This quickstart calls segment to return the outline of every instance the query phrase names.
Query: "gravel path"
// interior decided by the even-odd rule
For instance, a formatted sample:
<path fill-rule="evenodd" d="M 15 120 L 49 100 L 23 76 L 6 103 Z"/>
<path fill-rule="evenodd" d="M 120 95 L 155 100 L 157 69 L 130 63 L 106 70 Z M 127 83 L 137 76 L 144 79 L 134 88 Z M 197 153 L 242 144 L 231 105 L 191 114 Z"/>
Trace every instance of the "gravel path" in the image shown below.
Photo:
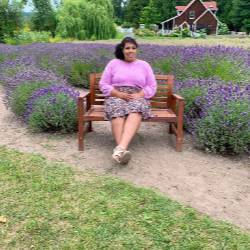
<path fill-rule="evenodd" d="M 86 138 L 85 149 L 84 153 L 77 151 L 77 143 L 76 134 L 60 135 L 62 134 L 32 134 L 23 123 L 17 120 L 13 113 L 6 109 L 2 101 L 3 97 L 3 91 L 0 86 L 0 144 L 26 152 L 38 153 L 51 160 L 61 161 L 72 165 L 78 170 L 89 170 L 104 174 L 120 177 L 139 186 L 154 188 L 169 197 L 182 203 L 195 208 L 200 212 L 208 214 L 214 218 L 228 221 L 246 230 L 250 230 L 250 162 L 248 156 L 229 158 L 204 153 L 193 148 L 188 136 L 186 136 L 184 146 L 184 151 L 178 154 L 174 149 L 174 141 L 172 137 L 167 134 L 167 126 L 163 124 L 143 123 L 139 132 L 130 147 L 133 157 L 130 163 L 125 167 L 118 167 L 112 164 L 110 157 L 114 142 L 111 136 L 110 128 L 108 122 L 99 122 L 94 124 L 94 132 L 87 134 Z"/>

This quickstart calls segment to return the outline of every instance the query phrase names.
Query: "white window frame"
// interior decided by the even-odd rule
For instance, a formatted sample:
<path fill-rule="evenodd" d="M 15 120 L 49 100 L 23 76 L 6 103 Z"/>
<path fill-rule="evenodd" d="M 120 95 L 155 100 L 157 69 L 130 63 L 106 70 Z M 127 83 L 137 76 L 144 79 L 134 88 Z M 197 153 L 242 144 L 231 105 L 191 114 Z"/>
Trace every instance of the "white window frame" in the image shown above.
<path fill-rule="evenodd" d="M 189 13 L 189 19 L 195 19 L 195 11 L 194 10 L 190 10 Z"/>

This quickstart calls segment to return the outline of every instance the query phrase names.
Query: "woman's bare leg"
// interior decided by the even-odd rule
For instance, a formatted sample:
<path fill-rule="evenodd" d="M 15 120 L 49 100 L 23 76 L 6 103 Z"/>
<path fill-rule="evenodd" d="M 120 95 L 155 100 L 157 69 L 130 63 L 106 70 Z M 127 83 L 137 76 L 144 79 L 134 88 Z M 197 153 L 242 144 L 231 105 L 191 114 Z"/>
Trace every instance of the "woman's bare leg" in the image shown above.
<path fill-rule="evenodd" d="M 120 143 L 124 127 L 125 122 L 125 118 L 121 117 L 117 117 L 117 118 L 112 119 L 111 124 L 112 132 L 118 146 Z"/>
<path fill-rule="evenodd" d="M 141 114 L 137 113 L 130 113 L 125 121 L 125 123 L 123 129 L 123 130 L 120 141 L 119 141 L 118 145 L 125 149 L 127 149 L 128 146 L 130 142 L 136 133 L 140 126 L 142 118 Z"/>

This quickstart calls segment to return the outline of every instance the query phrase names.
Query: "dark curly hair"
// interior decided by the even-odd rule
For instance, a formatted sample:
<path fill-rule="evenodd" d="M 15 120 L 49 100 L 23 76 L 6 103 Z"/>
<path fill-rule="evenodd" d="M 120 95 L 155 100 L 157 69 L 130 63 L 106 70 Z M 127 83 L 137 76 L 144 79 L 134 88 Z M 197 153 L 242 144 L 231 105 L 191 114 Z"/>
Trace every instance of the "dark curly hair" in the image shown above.
<path fill-rule="evenodd" d="M 120 42 L 122 43 L 117 44 L 115 50 L 114 55 L 115 53 L 115 57 L 119 59 L 124 60 L 124 58 L 123 49 L 126 43 L 131 43 L 135 45 L 137 49 L 138 45 L 136 41 L 136 40 L 131 37 L 126 37 Z"/>

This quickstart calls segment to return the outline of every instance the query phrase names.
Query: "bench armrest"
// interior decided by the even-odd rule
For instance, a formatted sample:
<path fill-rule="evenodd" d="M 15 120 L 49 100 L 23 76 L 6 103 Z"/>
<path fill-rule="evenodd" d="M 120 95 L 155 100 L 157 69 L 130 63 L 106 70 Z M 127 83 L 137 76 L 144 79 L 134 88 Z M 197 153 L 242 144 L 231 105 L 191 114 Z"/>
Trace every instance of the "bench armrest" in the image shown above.
<path fill-rule="evenodd" d="M 84 113 L 84 112 L 89 110 L 91 105 L 90 104 L 90 92 L 83 92 L 78 96 L 77 103 L 78 117 L 83 117 Z M 84 100 L 86 97 L 86 107 L 85 109 L 85 104 Z"/>
<path fill-rule="evenodd" d="M 173 98 L 179 101 L 184 101 L 184 98 L 179 95 L 175 94 L 171 95 L 173 96 Z"/>
<path fill-rule="evenodd" d="M 185 103 L 184 102 L 184 98 L 176 94 L 173 94 L 169 97 L 168 102 L 168 108 L 170 108 L 178 117 L 182 117 L 184 113 L 184 107 Z"/>
<path fill-rule="evenodd" d="M 81 98 L 85 98 L 89 96 L 90 94 L 90 92 L 82 92 L 82 94 L 81 92 L 78 98 L 78 99 Z"/>

